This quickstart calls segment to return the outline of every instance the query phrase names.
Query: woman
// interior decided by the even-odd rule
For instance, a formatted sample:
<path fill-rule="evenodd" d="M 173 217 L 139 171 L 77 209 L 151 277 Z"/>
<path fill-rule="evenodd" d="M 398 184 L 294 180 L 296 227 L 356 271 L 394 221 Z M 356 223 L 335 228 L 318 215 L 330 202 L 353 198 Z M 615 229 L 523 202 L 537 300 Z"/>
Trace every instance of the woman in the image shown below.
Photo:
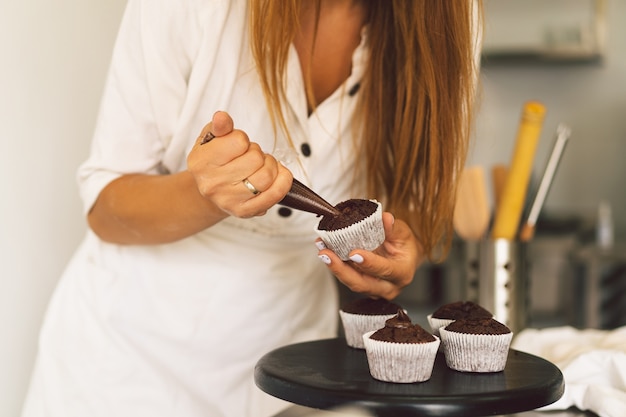
<path fill-rule="evenodd" d="M 472 2 L 413 1 L 281 0 L 130 0 L 119 31 L 89 159 L 79 168 L 79 185 L 90 230 L 65 272 L 52 299 L 40 337 L 39 354 L 23 416 L 71 417 L 122 416 L 270 416 L 286 405 L 255 388 L 251 372 L 260 356 L 280 345 L 336 335 L 337 297 L 334 276 L 354 292 L 392 299 L 409 283 L 424 256 L 432 256 L 440 244 L 449 241 L 456 177 L 464 162 L 475 83 Z M 314 214 L 290 210 L 277 204 L 288 191 L 294 176 L 334 204 L 349 198 L 376 198 L 384 203 L 386 242 L 374 252 L 354 250 L 346 263 L 321 245 L 315 257 Z"/>

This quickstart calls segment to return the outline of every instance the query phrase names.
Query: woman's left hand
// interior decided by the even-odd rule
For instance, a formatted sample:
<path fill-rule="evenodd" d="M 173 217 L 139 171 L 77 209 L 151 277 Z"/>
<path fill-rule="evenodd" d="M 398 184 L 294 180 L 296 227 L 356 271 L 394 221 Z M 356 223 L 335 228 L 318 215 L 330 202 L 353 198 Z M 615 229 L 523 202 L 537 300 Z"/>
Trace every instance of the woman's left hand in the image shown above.
<path fill-rule="evenodd" d="M 390 300 L 398 296 L 403 288 L 412 282 L 416 269 L 424 261 L 424 256 L 420 246 L 413 232 L 405 222 L 400 220 L 394 220 L 392 213 L 384 212 L 383 217 L 383 223 L 385 230 L 385 240 L 381 246 L 373 251 L 356 249 L 351 252 L 349 261 L 343 262 L 335 253 L 328 249 L 321 249 L 318 254 L 321 260 L 325 262 L 332 273 L 345 285 L 352 291 L 374 297 L 380 297 Z"/>

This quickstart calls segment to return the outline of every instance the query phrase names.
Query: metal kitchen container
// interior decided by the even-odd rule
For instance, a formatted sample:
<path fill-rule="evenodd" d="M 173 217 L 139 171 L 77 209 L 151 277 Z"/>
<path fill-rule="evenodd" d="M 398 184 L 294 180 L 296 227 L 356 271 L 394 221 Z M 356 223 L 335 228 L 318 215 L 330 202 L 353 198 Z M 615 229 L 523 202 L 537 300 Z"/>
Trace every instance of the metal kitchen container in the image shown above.
<path fill-rule="evenodd" d="M 515 333 L 520 331 L 527 326 L 529 309 L 528 301 L 529 287 L 529 274 L 526 256 L 526 243 L 504 239 L 494 239 L 477 242 L 468 242 L 465 256 L 466 268 L 466 299 L 477 303 L 493 313 L 495 319 L 506 325 Z"/>

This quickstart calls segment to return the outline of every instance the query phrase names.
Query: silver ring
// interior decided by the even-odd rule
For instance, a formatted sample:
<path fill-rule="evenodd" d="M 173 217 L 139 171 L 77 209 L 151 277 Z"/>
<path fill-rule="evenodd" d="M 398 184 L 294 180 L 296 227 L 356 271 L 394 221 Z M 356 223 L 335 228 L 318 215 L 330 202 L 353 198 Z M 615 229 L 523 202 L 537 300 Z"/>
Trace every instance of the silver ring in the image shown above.
<path fill-rule="evenodd" d="M 260 193 L 260 191 L 252 184 L 250 182 L 246 177 L 242 182 L 250 192 L 254 195 L 256 195 Z"/>

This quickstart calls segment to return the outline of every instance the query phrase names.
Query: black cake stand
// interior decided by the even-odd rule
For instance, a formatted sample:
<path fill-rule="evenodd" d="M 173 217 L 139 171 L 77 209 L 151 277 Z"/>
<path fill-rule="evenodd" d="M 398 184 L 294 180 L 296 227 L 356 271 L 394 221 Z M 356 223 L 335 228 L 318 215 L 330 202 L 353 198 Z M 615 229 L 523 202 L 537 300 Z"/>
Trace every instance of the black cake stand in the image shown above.
<path fill-rule="evenodd" d="M 255 382 L 260 389 L 271 395 L 296 404 L 317 409 L 328 410 L 347 405 L 365 408 L 377 416 L 431 416 L 468 417 L 515 413 L 534 409 L 554 402 L 560 398 L 565 390 L 562 373 L 555 365 L 541 358 L 515 350 L 510 350 L 505 369 L 501 372 L 491 373 L 467 373 L 455 371 L 446 366 L 444 354 L 438 353 L 430 380 L 425 382 L 406 384 L 388 383 L 375 380 L 370 375 L 365 351 L 348 347 L 344 338 L 335 338 L 290 345 L 269 352 L 259 360 L 255 368 Z"/>

